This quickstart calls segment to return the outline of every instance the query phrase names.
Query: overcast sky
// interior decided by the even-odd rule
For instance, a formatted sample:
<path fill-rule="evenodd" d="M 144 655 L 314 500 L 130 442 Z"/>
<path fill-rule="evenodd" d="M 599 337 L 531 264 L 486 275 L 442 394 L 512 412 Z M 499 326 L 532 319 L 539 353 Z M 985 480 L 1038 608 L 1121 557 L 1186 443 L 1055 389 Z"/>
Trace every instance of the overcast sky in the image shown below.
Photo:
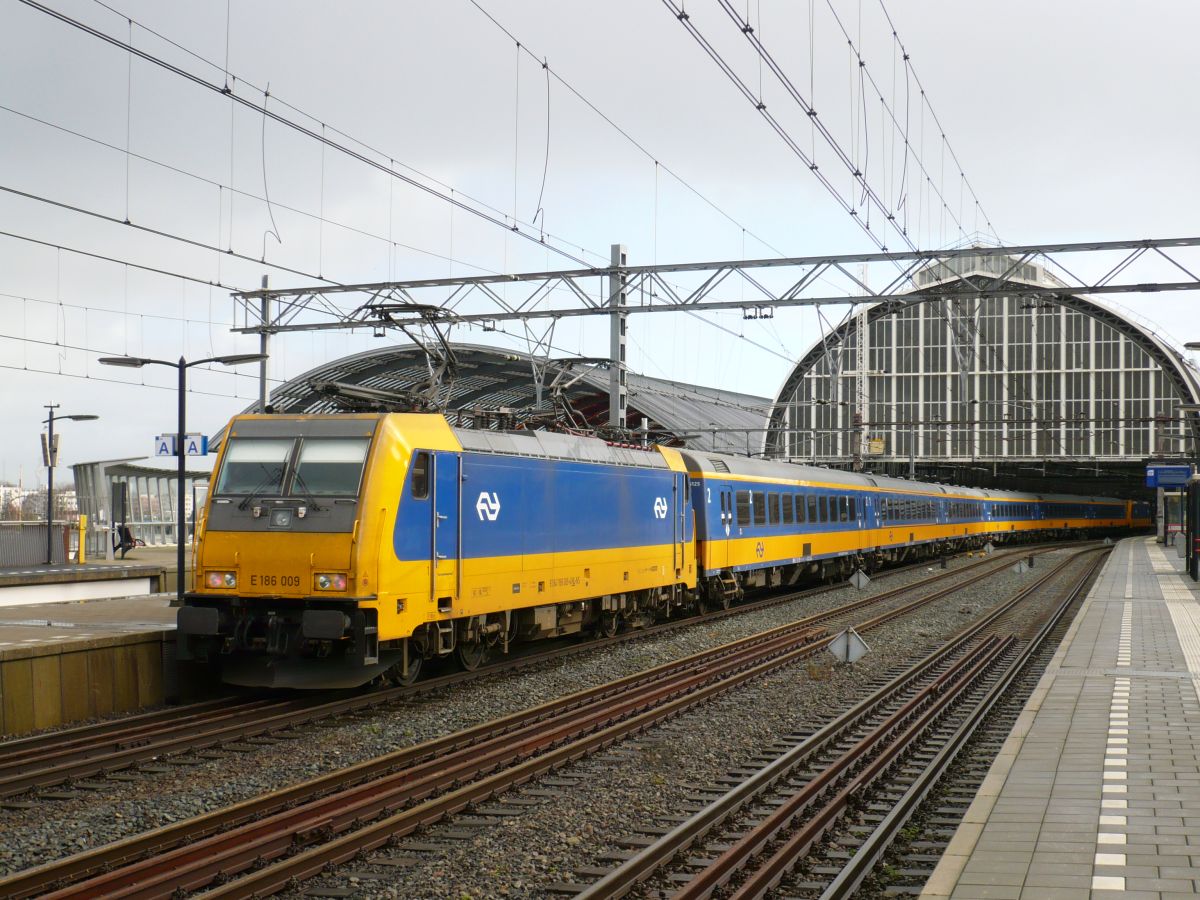
<path fill-rule="evenodd" d="M 148 453 L 153 434 L 175 428 L 174 373 L 167 369 L 121 370 L 98 366 L 97 356 L 128 354 L 174 359 L 257 351 L 257 338 L 233 334 L 232 288 L 313 284 L 322 278 L 344 283 L 575 267 L 569 259 L 337 151 L 16 0 L 2 0 L 0 18 L 0 231 L 41 242 L 0 235 L 0 479 L 44 480 L 37 438 L 47 403 L 102 419 L 63 425 L 62 464 Z M 729 81 L 661 1 L 479 0 L 529 52 L 525 53 L 471 2 L 198 2 L 46 0 L 49 7 L 260 105 L 269 84 L 268 108 L 499 220 L 537 221 L 555 247 L 600 264 L 614 241 L 626 243 L 632 264 L 874 250 L 869 238 Z M 1200 6 L 1180 2 L 890 2 L 886 8 L 955 156 L 947 155 L 877 0 L 832 3 L 889 106 L 909 122 L 910 159 L 870 83 L 860 88 L 858 68 L 826 0 L 780 0 L 736 0 L 771 55 L 887 202 L 901 207 L 911 237 L 923 250 L 947 246 L 991 224 L 1006 244 L 1193 235 L 1200 196 L 1200 63 L 1194 51 Z M 822 330 L 815 313 L 795 311 L 758 323 L 734 311 L 706 317 L 634 317 L 630 327 L 629 366 L 645 374 L 770 396 Z M 714 2 L 688 1 L 690 20 L 755 91 L 801 147 L 813 147 L 811 121 L 752 56 L 744 36 Z M 189 430 L 213 433 L 258 395 L 252 366 L 242 375 L 192 370 Z M 368 334 L 326 333 L 277 337 L 271 367 L 277 380 L 382 342 Z M 1177 341 L 1200 339 L 1192 299 L 1183 296 L 1122 299 Z M 556 353 L 606 354 L 607 324 L 598 320 L 561 322 L 553 334 Z M 843 197 L 854 201 L 849 175 L 818 141 L 815 159 Z M 456 328 L 452 338 L 528 349 L 517 323 L 506 335 Z M 739 300 L 747 288 L 731 280 L 720 297 Z M 566 82 L 612 122 L 602 119 L 556 78 Z M 877 288 L 890 277 L 882 268 L 867 274 Z M 918 156 L 930 178 L 916 176 Z"/>

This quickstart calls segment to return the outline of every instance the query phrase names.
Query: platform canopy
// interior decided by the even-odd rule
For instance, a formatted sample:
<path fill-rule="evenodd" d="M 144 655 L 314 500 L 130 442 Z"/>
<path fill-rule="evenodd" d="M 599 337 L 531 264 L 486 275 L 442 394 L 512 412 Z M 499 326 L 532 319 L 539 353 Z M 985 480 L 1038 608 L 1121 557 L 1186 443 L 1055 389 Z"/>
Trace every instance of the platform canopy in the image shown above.
<path fill-rule="evenodd" d="M 443 409 L 454 424 L 482 427 L 532 427 L 540 421 L 567 421 L 582 429 L 604 429 L 608 414 L 608 361 L 588 358 L 545 359 L 510 350 L 455 342 L 430 354 L 415 345 L 392 345 L 331 361 L 290 380 L 271 391 L 270 404 L 275 412 L 316 414 L 333 412 L 408 409 Z M 742 454 L 758 453 L 770 405 L 769 399 L 720 389 L 672 382 L 628 372 L 628 421 L 630 429 L 646 431 L 654 439 L 696 449 Z"/>

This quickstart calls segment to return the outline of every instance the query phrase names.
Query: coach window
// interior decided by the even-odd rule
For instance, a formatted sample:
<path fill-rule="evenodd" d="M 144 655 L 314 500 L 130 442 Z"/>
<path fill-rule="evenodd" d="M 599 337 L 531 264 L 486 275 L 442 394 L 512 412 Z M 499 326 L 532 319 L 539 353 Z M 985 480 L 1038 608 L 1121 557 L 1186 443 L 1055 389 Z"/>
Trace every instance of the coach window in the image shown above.
<path fill-rule="evenodd" d="M 839 521 L 844 522 L 842 523 L 850 521 L 849 510 L 849 501 L 847 497 L 843 496 L 838 499 L 839 511 Z"/>
<path fill-rule="evenodd" d="M 819 497 L 818 502 L 819 518 L 820 522 L 825 523 L 829 521 L 828 502 L 828 497 L 824 495 Z"/>
<path fill-rule="evenodd" d="M 784 494 L 782 497 L 782 511 L 783 523 L 786 525 L 794 524 L 795 520 L 794 511 L 795 511 L 793 494 Z"/>
<path fill-rule="evenodd" d="M 764 525 L 766 522 L 766 505 L 764 492 L 760 491 L 756 491 L 752 493 L 752 502 L 754 522 L 755 525 Z"/>
<path fill-rule="evenodd" d="M 857 521 L 858 516 L 857 513 L 857 509 L 856 498 L 850 497 L 848 502 L 849 504 L 849 517 L 850 521 Z"/>
<path fill-rule="evenodd" d="M 740 526 L 748 526 L 751 522 L 751 499 L 749 491 L 739 490 L 736 495 L 737 511 L 737 524 Z"/>
<path fill-rule="evenodd" d="M 811 523 L 815 523 L 819 521 L 818 516 L 818 498 L 814 495 L 809 495 L 807 498 L 807 521 Z"/>
<path fill-rule="evenodd" d="M 769 496 L 769 510 L 770 524 L 777 525 L 781 523 L 780 500 L 780 494 L 772 492 Z"/>
<path fill-rule="evenodd" d="M 429 480 L 430 454 L 426 451 L 419 451 L 414 457 L 412 468 L 412 495 L 414 499 L 424 499 L 428 497 L 429 491 Z"/>

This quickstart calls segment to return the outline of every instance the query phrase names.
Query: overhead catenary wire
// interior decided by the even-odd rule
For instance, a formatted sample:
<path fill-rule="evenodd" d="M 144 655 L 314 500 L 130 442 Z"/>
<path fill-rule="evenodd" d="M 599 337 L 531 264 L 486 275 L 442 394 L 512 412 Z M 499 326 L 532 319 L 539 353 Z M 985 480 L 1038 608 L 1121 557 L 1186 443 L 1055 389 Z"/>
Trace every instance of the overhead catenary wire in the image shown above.
<path fill-rule="evenodd" d="M 472 5 L 523 52 L 544 68 L 548 76 L 552 78 L 648 159 L 658 166 L 681 186 L 700 200 L 712 210 L 740 229 L 744 230 L 760 244 L 781 256 L 787 255 L 737 219 L 668 165 L 580 91 L 552 66 L 544 56 L 540 58 L 508 28 L 476 0 L 468 0 Z"/>
<path fill-rule="evenodd" d="M 214 251 L 228 256 L 315 280 L 338 286 L 343 283 L 287 266 L 262 260 L 231 250 L 223 250 L 217 246 L 162 230 L 128 221 L 123 221 L 119 218 L 72 204 L 17 189 L 0 183 L 0 192 L 31 200 L 72 212 L 126 227 L 208 251 Z"/>
<path fill-rule="evenodd" d="M 230 192 L 315 221 L 322 218 L 319 214 L 283 203 L 212 179 L 183 168 L 137 152 L 129 152 L 132 158 L 213 187 L 220 192 Z M 384 242 L 396 248 L 401 248 L 433 258 L 451 262 L 489 274 L 501 274 L 495 270 L 414 245 L 396 241 L 391 237 L 366 230 L 326 216 L 323 220 L 326 224 L 355 234 Z M 124 148 L 84 133 L 0 103 L 0 110 L 115 152 L 125 154 Z M 260 264 L 272 265 L 262 260 L 255 260 Z M 220 254 L 229 255 L 225 249 L 220 249 Z M 220 204 L 223 211 L 223 200 Z"/>
<path fill-rule="evenodd" d="M 368 166 L 400 180 L 421 191 L 438 198 L 490 223 L 503 228 L 531 242 L 544 245 L 557 254 L 584 266 L 589 265 L 586 261 L 568 250 L 555 246 L 524 227 L 525 223 L 509 222 L 455 198 L 410 176 L 402 173 L 327 135 L 323 123 L 321 133 L 237 93 L 236 87 L 227 90 L 221 85 L 180 67 L 70 16 L 46 6 L 36 0 L 18 0 L 23 4 L 99 40 L 132 54 L 200 87 L 226 97 L 233 103 L 252 110 L 321 144 L 323 148 L 332 149 Z M 546 235 L 556 241 L 553 235 Z"/>
<path fill-rule="evenodd" d="M 910 54 L 899 37 L 896 27 L 889 13 L 884 0 L 878 0 L 880 7 L 891 30 L 893 37 L 900 47 L 906 67 L 920 90 L 923 103 L 928 107 L 931 115 L 940 132 L 944 135 L 945 131 L 925 91 L 924 87 L 911 64 Z M 962 164 L 947 139 L 947 148 L 954 163 L 958 168 L 969 191 L 979 214 L 983 215 L 988 229 L 996 240 L 1000 240 L 999 234 L 984 210 L 973 186 L 967 178 Z"/>

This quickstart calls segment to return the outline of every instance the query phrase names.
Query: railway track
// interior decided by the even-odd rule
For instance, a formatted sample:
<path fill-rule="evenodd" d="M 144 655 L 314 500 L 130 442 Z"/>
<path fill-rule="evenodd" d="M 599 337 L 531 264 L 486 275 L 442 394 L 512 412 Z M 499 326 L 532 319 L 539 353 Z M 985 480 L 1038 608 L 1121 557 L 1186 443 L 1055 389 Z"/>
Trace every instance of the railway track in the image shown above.
<path fill-rule="evenodd" d="M 972 571 L 961 569 L 853 603 L 501 719 L 201 816 L 0 879 L 0 895 L 22 897 L 58 890 L 53 896 L 109 896 L 163 897 L 231 880 L 213 889 L 218 897 L 267 893 L 420 827 L 654 725 L 754 678 L 811 655 L 828 642 L 827 630 L 848 621 L 864 632 L 1008 567 L 1011 559 L 990 557 Z M 864 621 L 858 613 L 866 606 L 901 601 Z M 950 581 L 931 594 L 923 592 L 931 583 Z M 905 602 L 904 594 L 921 594 Z"/>
<path fill-rule="evenodd" d="M 429 678 L 410 686 L 385 689 L 351 695 L 324 693 L 315 696 L 277 695 L 233 703 L 221 699 L 0 743 L 0 798 L 11 798 L 28 792 L 83 779 L 106 776 L 152 760 L 155 764 L 177 754 L 205 751 L 287 733 L 300 726 L 383 707 L 491 675 L 531 667 L 580 653 L 667 633 L 682 628 L 777 606 L 849 587 L 842 584 L 794 592 L 596 640 L 508 658 L 478 670 Z M 938 574 L 924 583 L 956 578 L 965 572 L 1003 567 L 1011 556 L 1050 552 L 1061 545 L 1053 544 L 998 553 L 956 569 Z M 893 591 L 860 599 L 859 605 L 886 601 Z M 897 574 L 928 563 L 882 572 L 880 577 Z"/>
<path fill-rule="evenodd" d="M 686 899 L 707 897 L 718 891 L 741 900 L 766 896 L 783 882 L 782 895 L 828 899 L 853 896 L 984 718 L 1004 698 L 1034 655 L 1052 653 L 1050 639 L 1104 560 L 1084 558 L 1096 551 L 1079 551 L 870 696 L 704 806 L 577 894 L 584 900 L 622 896 L 640 888 L 645 893 Z M 1004 617 L 1028 598 L 1067 578 L 1076 569 L 1047 623 L 1031 641 L 1004 632 Z M 915 841 L 923 866 L 932 871 L 929 839 Z M 821 850 L 821 842 L 840 826 L 835 842 Z M 896 892 L 891 873 L 902 871 L 891 867 L 886 892 Z M 911 874 L 913 862 L 899 859 L 902 870 Z M 981 777 L 978 765 L 968 768 L 968 777 Z M 937 819 L 941 835 L 948 838 L 944 818 Z M 857 816 L 848 828 L 839 825 L 846 816 Z M 1027 693 L 1018 691 L 1010 703 L 1022 702 Z"/>

